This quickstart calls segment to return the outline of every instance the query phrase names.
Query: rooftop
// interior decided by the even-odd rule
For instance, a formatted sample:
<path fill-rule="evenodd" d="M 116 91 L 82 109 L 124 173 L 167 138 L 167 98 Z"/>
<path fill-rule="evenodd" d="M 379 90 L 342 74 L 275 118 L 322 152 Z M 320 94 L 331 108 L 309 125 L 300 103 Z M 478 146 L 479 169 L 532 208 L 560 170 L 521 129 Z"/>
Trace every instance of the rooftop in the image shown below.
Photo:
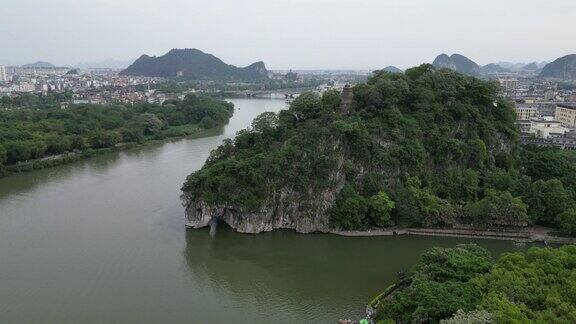
<path fill-rule="evenodd" d="M 572 104 L 558 104 L 557 107 L 565 108 L 570 109 L 576 110 L 576 105 Z"/>

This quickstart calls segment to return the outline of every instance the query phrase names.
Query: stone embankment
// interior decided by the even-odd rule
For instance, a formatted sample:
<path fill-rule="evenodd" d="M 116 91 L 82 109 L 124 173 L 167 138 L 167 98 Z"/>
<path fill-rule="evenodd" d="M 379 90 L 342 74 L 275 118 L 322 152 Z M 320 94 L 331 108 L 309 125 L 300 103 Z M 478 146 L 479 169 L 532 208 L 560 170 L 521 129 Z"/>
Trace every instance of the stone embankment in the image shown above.
<path fill-rule="evenodd" d="M 556 235 L 552 229 L 543 227 L 532 227 L 521 230 L 515 231 L 480 230 L 468 229 L 443 229 L 421 228 L 403 228 L 375 229 L 363 231 L 332 231 L 331 233 L 344 236 L 383 236 L 406 235 L 417 235 L 434 236 L 451 237 L 506 240 L 522 243 L 539 242 L 550 243 L 567 244 L 576 243 L 576 238 L 562 237 Z"/>

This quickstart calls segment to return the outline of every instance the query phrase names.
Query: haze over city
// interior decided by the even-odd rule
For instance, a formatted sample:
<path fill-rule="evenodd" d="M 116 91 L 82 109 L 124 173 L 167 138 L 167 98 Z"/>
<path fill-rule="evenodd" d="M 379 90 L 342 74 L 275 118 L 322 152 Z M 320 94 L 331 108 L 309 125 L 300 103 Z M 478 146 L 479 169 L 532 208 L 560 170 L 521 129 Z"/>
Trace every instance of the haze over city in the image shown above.
<path fill-rule="evenodd" d="M 573 33 L 576 28 L 576 2 L 569 0 L 543 1 L 529 0 L 498 1 L 494 0 L 465 2 L 454 0 L 431 1 L 423 0 L 368 0 L 354 1 L 332 0 L 255 0 L 245 1 L 227 0 L 205 1 L 165 0 L 99 0 L 87 1 L 65 0 L 9 0 L 3 2 L 0 23 L 0 60 L 4 65 L 29 63 L 41 60 L 60 65 L 72 66 L 82 62 L 95 62 L 110 59 L 132 61 L 142 54 L 161 55 L 173 48 L 198 48 L 216 55 L 228 63 L 243 66 L 260 59 L 271 69 L 372 69 L 393 65 L 404 68 L 431 61 L 440 53 L 462 53 L 481 64 L 502 61 L 522 62 L 547 61 L 574 52 Z"/>

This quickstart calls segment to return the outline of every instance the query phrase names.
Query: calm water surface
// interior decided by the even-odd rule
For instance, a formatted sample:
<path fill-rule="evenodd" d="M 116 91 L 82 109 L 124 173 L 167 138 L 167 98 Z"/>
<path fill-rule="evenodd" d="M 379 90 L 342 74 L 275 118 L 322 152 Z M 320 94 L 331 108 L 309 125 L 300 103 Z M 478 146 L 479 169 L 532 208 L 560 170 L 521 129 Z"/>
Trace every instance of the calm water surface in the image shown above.
<path fill-rule="evenodd" d="M 243 235 L 221 228 L 213 239 L 207 230 L 187 231 L 184 227 L 183 208 L 179 200 L 180 188 L 186 176 L 201 167 L 211 151 L 225 138 L 248 126 L 254 117 L 265 111 L 278 111 L 286 106 L 282 100 L 233 99 L 237 109 L 229 125 L 207 137 L 151 145 L 118 153 L 100 156 L 69 165 L 12 176 L 0 180 L 0 323 L 334 323 L 337 319 L 361 314 L 367 301 L 392 282 L 398 270 L 409 267 L 420 253 L 430 246 L 451 246 L 471 240 L 446 238 L 400 237 L 345 238 L 329 235 L 300 235 L 287 230 L 259 235 Z M 496 253 L 515 249 L 510 242 L 476 241 Z"/>

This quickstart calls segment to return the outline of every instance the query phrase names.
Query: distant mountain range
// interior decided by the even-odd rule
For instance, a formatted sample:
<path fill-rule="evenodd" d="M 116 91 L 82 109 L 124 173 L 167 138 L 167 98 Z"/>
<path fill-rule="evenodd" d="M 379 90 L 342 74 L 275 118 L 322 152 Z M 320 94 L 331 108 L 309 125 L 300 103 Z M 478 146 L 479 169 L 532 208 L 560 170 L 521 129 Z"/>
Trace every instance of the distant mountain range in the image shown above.
<path fill-rule="evenodd" d="M 541 69 L 540 68 L 536 62 L 532 62 L 523 67 L 523 70 L 533 71 L 537 71 Z"/>
<path fill-rule="evenodd" d="M 49 62 L 37 61 L 37 62 L 29 64 L 25 64 L 21 66 L 24 68 L 54 68 L 55 66 Z"/>
<path fill-rule="evenodd" d="M 537 70 L 542 69 L 548 62 L 542 61 L 544 62 L 532 62 L 527 64 L 525 63 L 500 62 L 496 63 L 496 64 L 510 71 L 515 72 L 520 72 L 523 70 L 530 70 L 530 69 Z M 537 67 L 537 69 L 534 69 L 534 67 Z"/>
<path fill-rule="evenodd" d="M 557 59 L 554 61 L 546 65 L 542 70 L 539 76 L 546 78 L 556 78 L 566 80 L 576 80 L 576 54 L 572 54 Z"/>
<path fill-rule="evenodd" d="M 189 80 L 201 80 L 227 82 L 255 82 L 268 79 L 268 70 L 263 62 L 257 62 L 245 67 L 238 67 L 225 63 L 214 55 L 203 52 L 197 49 L 173 49 L 164 55 L 157 57 L 143 55 L 134 62 L 111 59 L 98 62 L 88 62 L 78 64 L 74 67 L 83 69 L 96 68 L 123 69 L 119 75 L 158 77 L 178 77 Z M 463 55 L 455 53 L 449 56 L 445 54 L 437 55 L 432 64 L 437 68 L 448 68 L 469 75 L 477 77 L 495 75 L 506 73 L 519 73 L 523 75 L 568 80 L 576 80 L 576 54 L 567 55 L 557 59 L 551 63 L 543 62 L 520 63 L 504 62 L 492 63 L 482 66 Z M 21 65 L 26 68 L 51 68 L 56 66 L 48 62 L 40 61 L 34 63 Z M 395 73 L 402 73 L 402 70 L 394 66 L 387 66 L 382 70 Z M 0 65 L 9 65 L 8 60 L 0 60 Z"/>
<path fill-rule="evenodd" d="M 486 75 L 500 73 L 519 73 L 529 75 L 534 75 L 539 73 L 542 67 L 546 65 L 546 62 L 532 62 L 527 64 L 523 63 L 500 62 L 498 63 L 491 63 L 487 65 L 481 67 L 481 74 Z"/>
<path fill-rule="evenodd" d="M 490 74 L 503 73 L 507 73 L 511 72 L 510 70 L 498 64 L 494 63 L 491 63 L 481 67 L 480 70 L 481 74 Z"/>
<path fill-rule="evenodd" d="M 190 80 L 203 80 L 233 82 L 251 82 L 264 80 L 268 78 L 268 72 L 263 62 L 257 62 L 242 68 L 227 64 L 213 55 L 201 51 L 197 49 L 173 49 L 163 56 L 153 57 L 147 55 L 143 55 L 127 68 L 119 73 L 122 75 L 155 77 L 179 77 Z"/>
<path fill-rule="evenodd" d="M 446 54 L 440 54 L 432 63 L 435 67 L 452 69 L 461 73 L 473 76 L 484 76 L 505 73 L 520 73 L 526 75 L 538 75 L 544 66 L 548 66 L 546 62 L 519 63 L 504 62 L 492 63 L 483 66 L 479 66 L 478 64 L 466 57 L 460 54 L 453 54 L 449 56 Z M 565 70 L 570 70 L 571 61 L 568 57 L 564 62 L 566 66 Z M 561 65 L 564 63 L 557 63 Z"/>

